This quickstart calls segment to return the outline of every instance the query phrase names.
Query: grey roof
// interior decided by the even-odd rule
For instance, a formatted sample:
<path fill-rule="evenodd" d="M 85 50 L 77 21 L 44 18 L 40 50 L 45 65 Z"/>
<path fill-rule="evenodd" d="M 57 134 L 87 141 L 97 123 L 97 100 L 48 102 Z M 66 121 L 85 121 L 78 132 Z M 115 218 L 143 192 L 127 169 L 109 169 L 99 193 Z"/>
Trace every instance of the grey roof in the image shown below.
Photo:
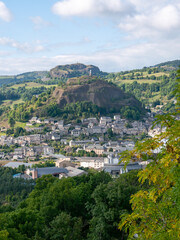
<path fill-rule="evenodd" d="M 65 168 L 68 170 L 68 174 L 66 174 L 70 177 L 79 176 L 85 174 L 87 174 L 87 172 L 83 171 L 83 170 L 72 167 L 70 167 L 70 166 Z"/>
<path fill-rule="evenodd" d="M 64 168 L 52 167 L 46 167 L 44 168 L 37 168 L 38 173 L 38 177 L 40 177 L 44 175 L 52 174 L 53 175 L 62 173 L 66 173 L 67 175 L 68 171 L 68 170 Z"/>
<path fill-rule="evenodd" d="M 61 154 L 48 154 L 52 157 L 57 158 L 65 158 L 67 157 Z"/>
<path fill-rule="evenodd" d="M 113 171 L 120 171 L 120 169 L 124 168 L 124 164 L 105 164 L 103 168 L 104 171 L 107 172 L 111 173 Z M 131 163 L 126 166 L 126 168 L 128 171 L 132 170 L 136 170 L 141 169 L 144 167 L 137 162 L 134 163 Z"/>
<path fill-rule="evenodd" d="M 31 163 L 17 162 L 13 161 L 15 162 L 10 162 L 3 166 L 6 167 L 17 168 L 22 165 L 24 165 L 26 167 L 30 167 L 33 165 Z"/>
<path fill-rule="evenodd" d="M 97 160 L 102 160 L 103 162 L 104 158 L 102 157 L 77 157 L 75 158 L 79 161 L 84 161 Z"/>

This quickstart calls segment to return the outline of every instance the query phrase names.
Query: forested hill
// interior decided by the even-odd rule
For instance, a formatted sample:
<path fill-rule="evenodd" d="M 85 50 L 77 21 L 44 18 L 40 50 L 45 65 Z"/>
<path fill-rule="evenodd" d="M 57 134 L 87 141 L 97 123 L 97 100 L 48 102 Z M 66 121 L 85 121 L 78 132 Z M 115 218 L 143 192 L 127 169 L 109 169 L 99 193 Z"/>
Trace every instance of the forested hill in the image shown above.
<path fill-rule="evenodd" d="M 78 77 L 86 75 L 87 76 L 91 75 L 96 76 L 104 76 L 108 75 L 108 74 L 99 70 L 99 68 L 93 65 L 87 65 L 79 63 L 77 63 L 75 64 L 61 65 L 57 66 L 54 68 L 50 70 L 49 75 L 50 78 L 67 78 Z"/>
<path fill-rule="evenodd" d="M 125 118 L 137 120 L 141 118 L 146 112 L 140 101 L 137 100 L 132 94 L 126 93 L 118 87 L 113 84 L 98 78 L 94 77 L 82 77 L 73 79 L 64 84 L 60 87 L 52 88 L 41 94 L 36 99 L 35 95 L 31 100 L 21 104 L 14 106 L 14 108 L 8 112 L 8 116 L 13 119 L 17 121 L 25 122 L 29 120 L 32 116 L 45 117 L 60 117 L 66 120 L 77 120 L 83 118 L 102 115 L 107 114 L 109 115 L 114 114 L 122 114 Z"/>
<path fill-rule="evenodd" d="M 169 61 L 158 64 L 153 67 L 158 67 L 163 68 L 169 70 L 167 69 L 171 70 L 174 69 L 172 70 L 177 70 L 179 68 L 180 64 L 180 60 L 176 60 L 172 61 Z"/>

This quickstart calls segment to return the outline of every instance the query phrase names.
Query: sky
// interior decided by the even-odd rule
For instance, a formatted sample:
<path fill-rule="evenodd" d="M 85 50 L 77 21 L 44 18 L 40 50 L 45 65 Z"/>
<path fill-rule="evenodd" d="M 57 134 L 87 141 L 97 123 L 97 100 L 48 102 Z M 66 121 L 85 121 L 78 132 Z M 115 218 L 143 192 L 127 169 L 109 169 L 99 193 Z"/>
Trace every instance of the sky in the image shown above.
<path fill-rule="evenodd" d="M 180 0 L 72 0 L 33 0 L 29 1 L 21 0 L 4 0 L 0 2 L 0 75 L 9 75 L 32 71 L 50 70 L 54 66 L 75 63 L 80 63 L 96 65 L 103 71 L 110 72 L 115 72 L 150 66 L 163 62 L 173 60 L 180 59 Z"/>

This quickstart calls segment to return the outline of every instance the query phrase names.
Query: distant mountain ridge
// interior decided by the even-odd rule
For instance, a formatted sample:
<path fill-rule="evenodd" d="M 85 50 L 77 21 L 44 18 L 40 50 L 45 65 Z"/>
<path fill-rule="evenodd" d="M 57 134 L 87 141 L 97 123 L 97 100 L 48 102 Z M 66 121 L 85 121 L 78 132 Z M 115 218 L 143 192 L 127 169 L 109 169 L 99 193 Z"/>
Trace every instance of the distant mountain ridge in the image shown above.
<path fill-rule="evenodd" d="M 175 70 L 179 68 L 180 64 L 180 60 L 172 60 L 174 61 L 169 61 L 158 64 L 157 64 L 151 67 L 158 67 L 163 68 L 169 70 Z"/>
<path fill-rule="evenodd" d="M 49 71 L 38 71 L 26 72 L 21 74 L 9 76 L 7 75 L 0 76 L 0 85 L 14 83 L 28 81 L 34 81 L 39 79 L 44 81 L 51 80 L 55 78 L 59 79 L 60 78 L 70 78 L 83 76 L 89 76 L 89 75 L 102 77 L 107 76 L 108 76 L 109 73 L 101 71 L 100 70 L 97 66 L 91 65 L 87 65 L 80 63 L 77 63 L 73 64 L 59 65 L 53 68 Z M 168 61 L 163 63 L 157 64 L 153 66 L 147 67 L 145 68 L 156 68 L 154 67 L 162 68 L 168 71 L 177 70 L 180 65 L 180 60 L 175 60 L 171 61 Z"/>

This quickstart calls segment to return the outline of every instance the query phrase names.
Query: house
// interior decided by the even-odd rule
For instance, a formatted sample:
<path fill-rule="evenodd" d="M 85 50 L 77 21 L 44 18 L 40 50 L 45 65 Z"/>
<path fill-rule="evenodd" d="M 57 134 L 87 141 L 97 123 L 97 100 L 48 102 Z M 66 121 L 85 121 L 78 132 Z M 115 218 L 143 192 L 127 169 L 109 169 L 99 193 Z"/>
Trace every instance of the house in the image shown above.
<path fill-rule="evenodd" d="M 81 133 L 81 130 L 77 129 L 73 129 L 71 132 L 71 135 L 75 137 L 79 137 Z"/>
<path fill-rule="evenodd" d="M 110 174 L 114 177 L 118 177 L 121 174 L 132 171 L 133 170 L 139 170 L 144 168 L 144 166 L 138 162 L 131 162 L 133 163 L 129 163 L 125 168 L 125 164 L 124 163 L 118 164 L 104 164 L 103 171 L 104 171 Z"/>
<path fill-rule="evenodd" d="M 94 124 L 98 124 L 98 122 L 96 118 L 88 118 L 86 119 L 82 119 L 82 123 L 85 124 L 93 123 Z"/>
<path fill-rule="evenodd" d="M 104 164 L 109 164 L 113 165 L 114 164 L 118 164 L 119 162 L 120 161 L 118 156 L 114 156 L 113 154 L 109 154 L 105 159 L 104 157 Z"/>
<path fill-rule="evenodd" d="M 69 144 L 70 147 L 75 146 L 84 146 L 85 144 L 89 144 L 93 142 L 90 140 L 83 140 L 77 141 L 71 140 L 70 139 Z"/>
<path fill-rule="evenodd" d="M 13 158 L 15 158 L 15 156 L 22 157 L 23 159 L 24 155 L 26 157 L 32 157 L 40 155 L 49 155 L 54 154 L 54 149 L 53 147 L 45 146 L 39 146 L 27 147 L 23 146 L 25 147 L 17 148 L 15 149 L 13 155 L 14 155 Z"/>
<path fill-rule="evenodd" d="M 102 155 L 106 149 L 105 148 L 105 147 L 98 144 L 97 145 L 95 144 L 91 145 L 89 145 L 84 147 L 84 150 L 88 152 L 94 151 L 97 155 Z"/>
<path fill-rule="evenodd" d="M 61 173 L 62 174 L 65 176 L 67 176 L 68 170 L 64 168 L 52 167 L 47 167 L 43 168 L 39 168 L 31 169 L 27 169 L 25 173 L 32 176 L 32 179 L 36 179 L 42 177 L 44 175 L 49 175 L 49 174 L 59 178 L 61 175 L 62 177 Z"/>
<path fill-rule="evenodd" d="M 4 145 L 2 146 L 6 145 L 9 146 L 13 144 L 14 144 L 14 138 L 13 137 L 1 136 L 0 139 L 0 145 Z"/>
<path fill-rule="evenodd" d="M 114 115 L 114 120 L 118 122 L 118 121 L 122 120 L 121 119 L 120 115 Z"/>
<path fill-rule="evenodd" d="M 53 132 L 52 133 L 51 139 L 56 141 L 59 140 L 60 140 L 60 135 L 58 134 L 59 133 Z"/>
<path fill-rule="evenodd" d="M 41 134 L 35 134 L 33 135 L 29 135 L 25 137 L 26 141 L 31 145 L 32 144 L 37 144 L 37 145 L 41 143 L 43 139 Z"/>
<path fill-rule="evenodd" d="M 80 167 L 89 168 L 99 169 L 103 167 L 104 165 L 104 159 L 100 157 L 101 158 L 94 157 L 96 158 L 92 157 L 77 157 L 77 159 L 80 163 Z"/>
<path fill-rule="evenodd" d="M 88 127 L 88 130 L 89 134 L 102 134 L 107 132 L 107 129 L 105 127 L 99 126 L 91 126 L 93 127 Z"/>
<path fill-rule="evenodd" d="M 32 117 L 29 121 L 30 123 L 34 123 L 32 122 L 37 123 L 41 123 L 41 121 L 42 120 L 38 119 L 38 117 Z"/>
<path fill-rule="evenodd" d="M 44 127 L 32 127 L 34 128 L 30 127 L 25 127 L 26 131 L 29 132 L 34 132 L 34 131 L 39 133 L 43 132 Z"/>
<path fill-rule="evenodd" d="M 67 139 L 61 139 L 60 142 L 65 145 L 67 145 L 68 144 Z"/>
<path fill-rule="evenodd" d="M 50 124 L 50 120 L 49 119 L 45 119 L 44 122 L 46 124 Z"/>
<path fill-rule="evenodd" d="M 54 148 L 52 147 L 47 146 L 43 146 L 43 154 L 46 155 L 50 155 L 54 154 Z"/>
<path fill-rule="evenodd" d="M 112 118 L 110 117 L 101 117 L 100 120 L 100 125 L 105 125 L 103 126 L 107 125 L 107 124 L 112 122 Z"/>
<path fill-rule="evenodd" d="M 61 160 L 59 160 L 55 163 L 56 167 L 63 168 L 71 167 L 75 167 L 76 165 L 69 160 L 70 159 L 65 158 Z"/>
<path fill-rule="evenodd" d="M 5 153 L 4 152 L 0 152 L 0 158 L 4 158 L 5 157 Z"/>
<path fill-rule="evenodd" d="M 56 124 L 59 129 L 64 129 L 64 120 L 61 120 L 56 123 Z"/>

